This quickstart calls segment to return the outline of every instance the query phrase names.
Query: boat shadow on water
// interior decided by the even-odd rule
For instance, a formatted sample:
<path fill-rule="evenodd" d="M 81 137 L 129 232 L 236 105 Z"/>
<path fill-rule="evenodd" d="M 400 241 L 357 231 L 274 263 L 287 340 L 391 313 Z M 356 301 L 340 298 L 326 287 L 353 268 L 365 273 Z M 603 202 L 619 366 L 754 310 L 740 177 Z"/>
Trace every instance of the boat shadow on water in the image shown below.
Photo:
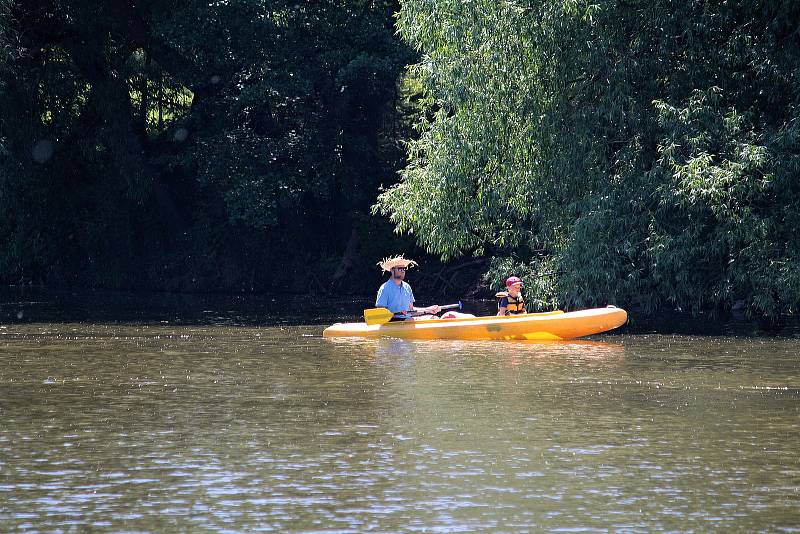
<path fill-rule="evenodd" d="M 408 340 L 397 338 L 354 338 L 340 337 L 326 340 L 350 352 L 355 352 L 368 359 L 373 359 L 379 363 L 391 362 L 396 363 L 408 360 L 425 359 L 455 360 L 465 358 L 480 358 L 488 360 L 495 360 L 504 365 L 513 365 L 540 364 L 550 361 L 560 364 L 570 361 L 575 362 L 610 364 L 614 362 L 621 363 L 625 356 L 625 347 L 621 342 L 587 339 L 555 341 L 528 340 L 491 341 L 436 340 Z"/>

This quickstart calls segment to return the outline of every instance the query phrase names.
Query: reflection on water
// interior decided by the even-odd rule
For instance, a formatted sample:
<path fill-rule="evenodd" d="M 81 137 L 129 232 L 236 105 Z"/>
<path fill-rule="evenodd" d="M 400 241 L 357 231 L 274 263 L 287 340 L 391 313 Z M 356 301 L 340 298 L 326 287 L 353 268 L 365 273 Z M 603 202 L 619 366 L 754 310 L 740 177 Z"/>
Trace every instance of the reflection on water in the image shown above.
<path fill-rule="evenodd" d="M 358 298 L 333 300 L 317 295 L 311 307 L 307 297 L 245 294 L 235 295 L 105 292 L 48 292 L 36 289 L 12 289 L 0 287 L 0 324 L 65 322 L 159 324 L 234 326 L 329 324 L 336 321 L 351 321 L 360 320 L 361 311 L 375 303 L 373 299 Z"/>
<path fill-rule="evenodd" d="M 621 359 L 624 355 L 624 345 L 618 342 L 609 342 L 584 339 L 564 341 L 521 340 L 512 342 L 504 341 L 413 340 L 406 340 L 395 338 L 378 338 L 374 339 L 358 338 L 334 337 L 326 338 L 327 342 L 333 344 L 340 350 L 350 349 L 375 355 L 376 361 L 385 361 L 394 362 L 427 353 L 433 348 L 438 353 L 445 353 L 453 356 L 464 355 L 470 358 L 477 354 L 497 358 L 496 365 L 507 366 L 542 363 L 552 359 L 563 364 L 565 356 L 572 364 L 594 360 L 608 362 Z"/>
<path fill-rule="evenodd" d="M 675 336 L 610 336 L 571 342 L 480 342 L 322 339 L 320 326 L 249 327 L 45 323 L 0 325 L 0 526 L 1 530 L 224 531 L 362 531 L 701 530 L 774 530 L 798 527 L 800 382 L 796 340 L 703 338 Z"/>

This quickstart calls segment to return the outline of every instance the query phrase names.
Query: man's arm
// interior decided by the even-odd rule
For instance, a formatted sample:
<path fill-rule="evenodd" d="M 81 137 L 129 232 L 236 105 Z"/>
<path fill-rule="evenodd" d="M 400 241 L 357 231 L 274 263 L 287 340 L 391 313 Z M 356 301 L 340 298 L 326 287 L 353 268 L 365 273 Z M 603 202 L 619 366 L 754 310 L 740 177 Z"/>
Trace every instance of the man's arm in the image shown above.
<path fill-rule="evenodd" d="M 384 287 L 382 284 L 378 290 L 375 307 L 388 307 L 388 295 L 384 295 L 384 290 L 383 292 Z"/>
<path fill-rule="evenodd" d="M 417 307 L 412 304 L 412 309 L 411 311 L 420 313 L 431 314 L 435 314 L 440 313 L 441 309 L 439 305 L 433 305 L 425 307 Z"/>

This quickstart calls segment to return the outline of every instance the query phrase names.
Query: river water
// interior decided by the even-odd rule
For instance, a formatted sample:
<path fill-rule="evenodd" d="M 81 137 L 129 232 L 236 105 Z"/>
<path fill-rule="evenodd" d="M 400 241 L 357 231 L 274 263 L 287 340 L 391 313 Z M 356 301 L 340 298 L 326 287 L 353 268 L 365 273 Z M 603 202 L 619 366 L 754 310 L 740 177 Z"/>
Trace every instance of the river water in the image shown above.
<path fill-rule="evenodd" d="M 194 306 L 192 314 L 168 306 L 104 321 L 109 311 L 82 311 L 81 321 L 54 320 L 53 302 L 20 300 L 0 306 L 8 318 L 0 328 L 0 530 L 71 531 L 341 532 L 386 531 L 456 532 L 461 531 L 800 531 L 800 343 L 792 332 L 770 337 L 623 333 L 559 343 L 368 340 L 328 340 L 321 337 L 322 326 L 353 303 L 333 304 L 309 323 L 280 320 L 263 302 L 242 311 L 233 303 Z"/>

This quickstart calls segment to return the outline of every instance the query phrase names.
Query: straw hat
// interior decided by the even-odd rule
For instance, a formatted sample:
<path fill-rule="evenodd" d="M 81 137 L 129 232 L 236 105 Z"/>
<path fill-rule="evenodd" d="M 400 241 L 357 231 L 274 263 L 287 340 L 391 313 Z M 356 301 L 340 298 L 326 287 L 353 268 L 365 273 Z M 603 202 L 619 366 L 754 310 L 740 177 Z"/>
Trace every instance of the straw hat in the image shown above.
<path fill-rule="evenodd" d="M 397 267 L 402 267 L 409 268 L 417 265 L 416 261 L 409 259 L 405 259 L 402 254 L 395 257 L 388 257 L 380 261 L 377 265 L 381 267 L 383 271 L 391 271 L 392 268 Z"/>

